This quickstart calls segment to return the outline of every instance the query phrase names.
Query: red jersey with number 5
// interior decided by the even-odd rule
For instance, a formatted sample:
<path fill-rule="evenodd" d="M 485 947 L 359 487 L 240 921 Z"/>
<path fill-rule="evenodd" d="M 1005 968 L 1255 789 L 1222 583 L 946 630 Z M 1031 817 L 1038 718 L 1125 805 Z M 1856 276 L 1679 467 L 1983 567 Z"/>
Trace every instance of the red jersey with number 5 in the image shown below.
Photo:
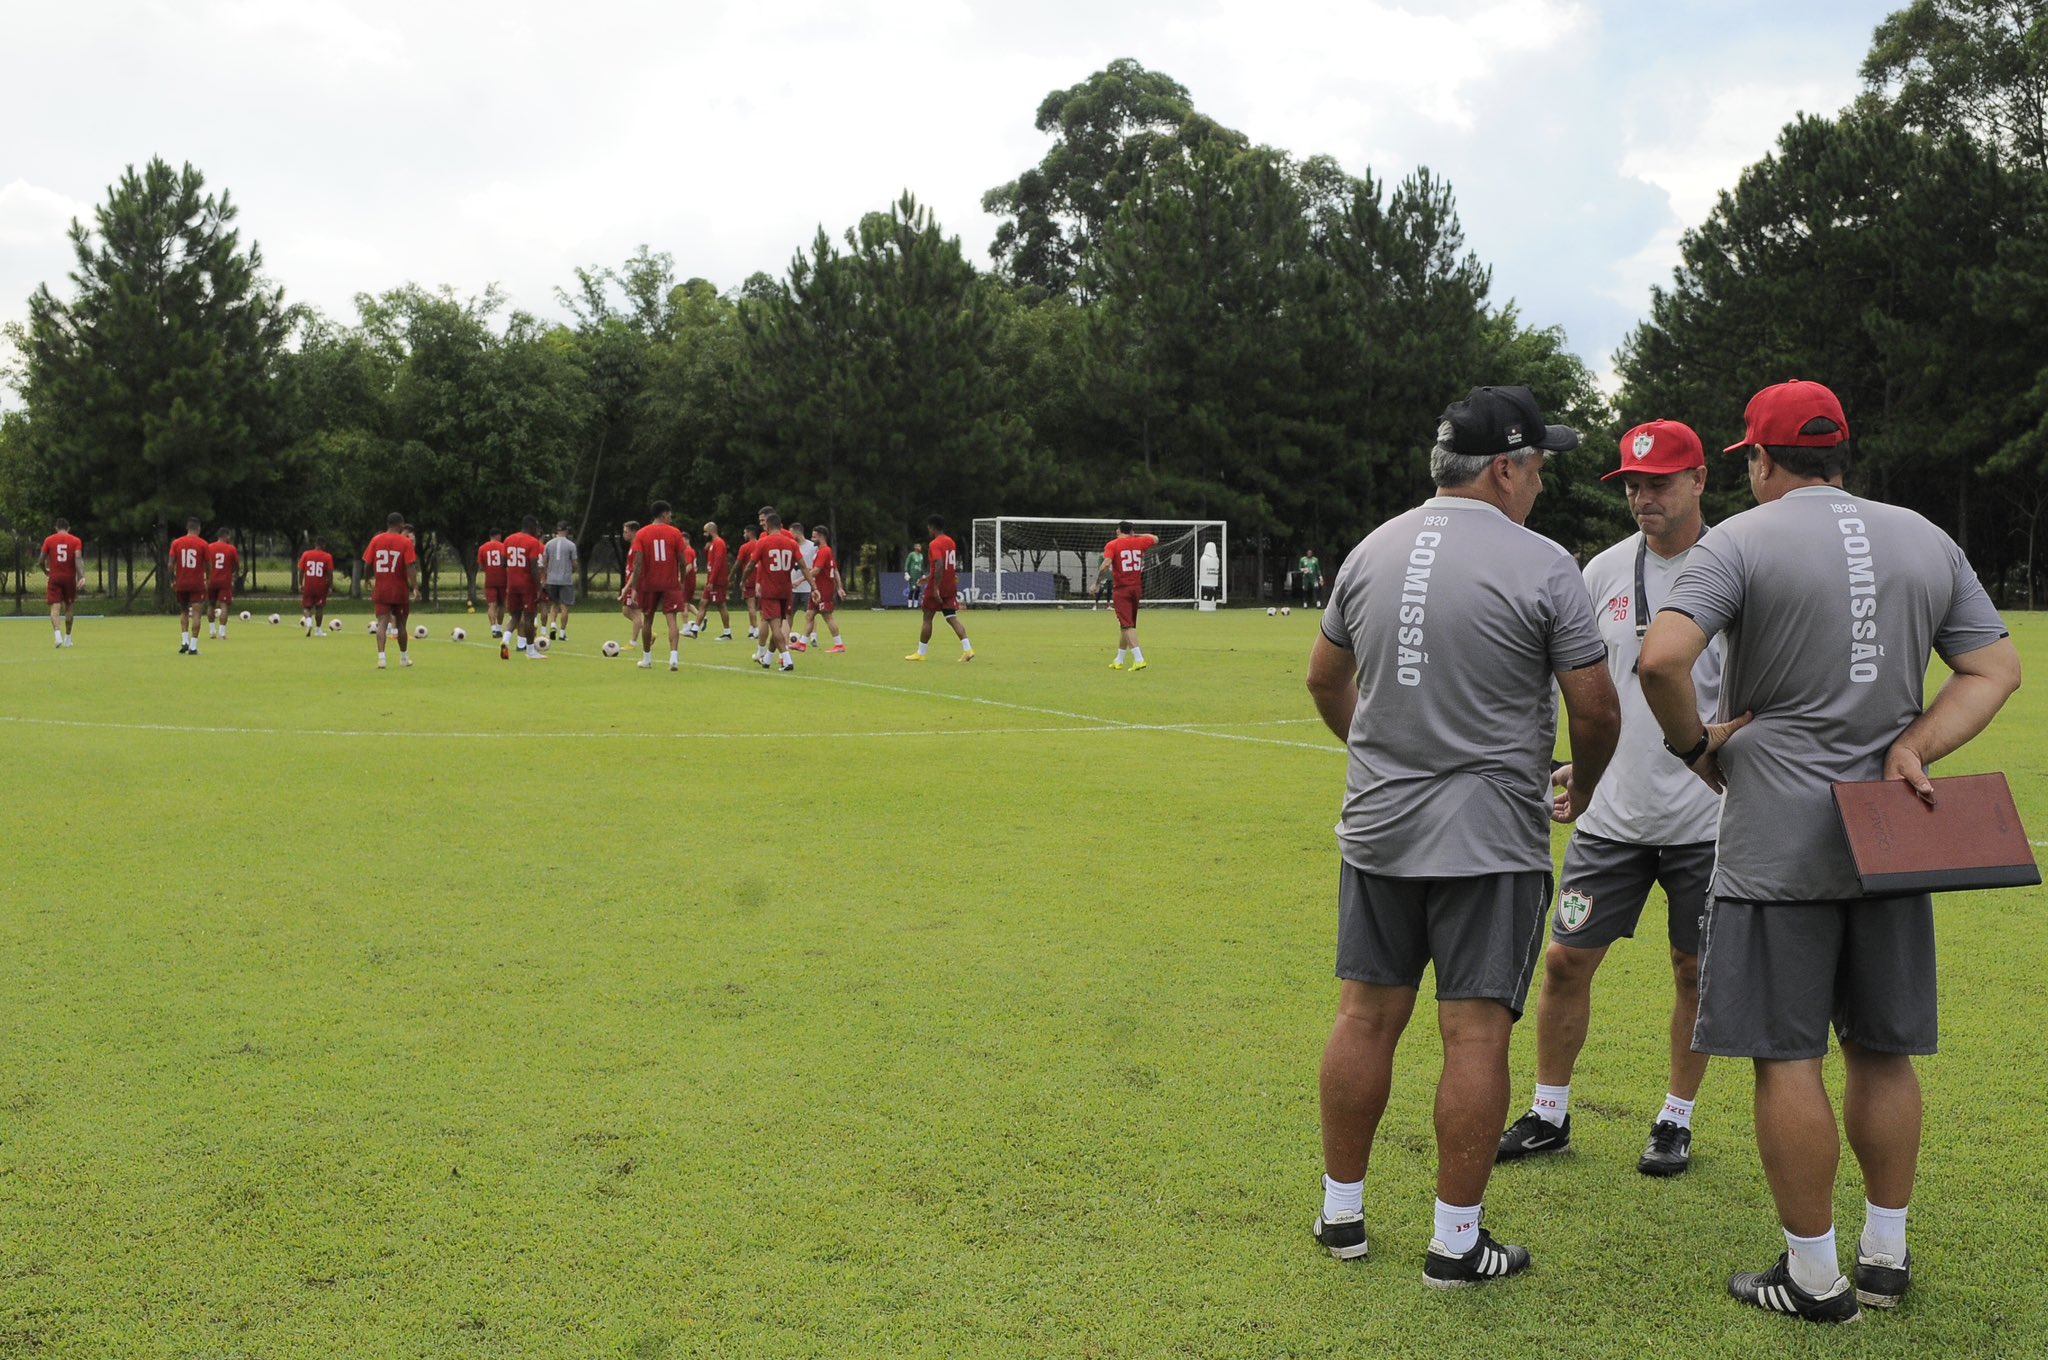
<path fill-rule="evenodd" d="M 57 585 L 78 580 L 78 565 L 83 543 L 79 538 L 67 532 L 57 532 L 44 539 L 41 552 L 48 569 L 50 582 Z"/>
<path fill-rule="evenodd" d="M 680 590 L 685 547 L 682 531 L 672 524 L 655 523 L 643 527 L 636 534 L 632 549 L 640 557 L 641 575 L 638 588 L 644 600 L 646 592 Z"/>
<path fill-rule="evenodd" d="M 927 582 L 926 593 L 941 598 L 950 598 L 957 594 L 957 546 L 950 536 L 942 533 L 930 540 L 927 559 Z"/>
<path fill-rule="evenodd" d="M 188 534 L 173 541 L 170 548 L 171 561 L 175 571 L 174 589 L 180 591 L 204 591 L 210 543 L 202 537 Z"/>
<path fill-rule="evenodd" d="M 406 567 L 418 560 L 414 542 L 398 532 L 386 531 L 374 537 L 364 551 L 362 560 L 371 567 L 374 574 L 373 602 L 381 604 L 402 604 L 408 602 L 410 592 Z"/>
<path fill-rule="evenodd" d="M 1157 535 L 1139 534 L 1119 537 L 1106 544 L 1104 555 L 1110 566 L 1115 588 L 1121 591 L 1142 589 L 1146 553 L 1158 542 Z"/>

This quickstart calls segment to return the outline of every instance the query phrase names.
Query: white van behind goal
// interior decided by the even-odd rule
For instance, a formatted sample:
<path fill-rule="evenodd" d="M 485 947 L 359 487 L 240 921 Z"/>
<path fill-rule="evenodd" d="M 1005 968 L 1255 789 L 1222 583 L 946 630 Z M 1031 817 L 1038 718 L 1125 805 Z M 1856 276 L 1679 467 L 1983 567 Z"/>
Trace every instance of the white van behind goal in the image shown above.
<path fill-rule="evenodd" d="M 968 579 L 963 582 L 963 596 L 977 606 L 1088 604 L 1105 545 L 1118 536 L 1119 520 L 1030 517 L 992 517 L 973 521 Z M 1202 598 L 1205 573 L 1200 569 L 1204 553 L 1213 550 L 1214 601 L 1227 603 L 1228 523 L 1215 520 L 1132 520 L 1135 533 L 1156 535 L 1159 541 L 1146 557 L 1144 598 L 1147 605 L 1197 604 Z"/>

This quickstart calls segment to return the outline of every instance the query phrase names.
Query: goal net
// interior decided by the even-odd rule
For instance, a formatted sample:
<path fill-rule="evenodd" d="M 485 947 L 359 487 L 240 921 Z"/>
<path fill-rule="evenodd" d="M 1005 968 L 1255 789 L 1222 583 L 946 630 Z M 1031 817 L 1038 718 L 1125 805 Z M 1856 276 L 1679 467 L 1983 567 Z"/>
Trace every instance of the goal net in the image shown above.
<path fill-rule="evenodd" d="M 963 584 L 963 597 L 982 606 L 1088 603 L 1106 543 L 1119 536 L 1118 520 L 1027 517 L 993 517 L 973 521 L 970 566 Z M 1145 555 L 1144 598 L 1148 604 L 1196 604 L 1204 600 L 1227 603 L 1228 524 L 1214 520 L 1133 520 L 1133 533 L 1155 535 L 1159 542 Z"/>

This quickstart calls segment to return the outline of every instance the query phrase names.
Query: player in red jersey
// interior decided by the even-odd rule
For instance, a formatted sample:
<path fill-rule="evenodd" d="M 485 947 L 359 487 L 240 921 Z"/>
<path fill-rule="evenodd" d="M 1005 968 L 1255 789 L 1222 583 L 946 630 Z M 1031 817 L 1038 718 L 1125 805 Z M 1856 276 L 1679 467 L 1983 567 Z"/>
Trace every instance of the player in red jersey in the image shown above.
<path fill-rule="evenodd" d="M 1105 577 L 1113 579 L 1112 604 L 1119 628 L 1119 648 L 1110 668 L 1122 670 L 1128 655 L 1132 672 L 1146 668 L 1136 629 L 1136 619 L 1143 593 L 1143 575 L 1147 552 L 1159 542 L 1156 535 L 1134 533 L 1131 521 L 1123 521 L 1118 525 L 1119 536 L 1105 545 L 1094 588 L 1098 596 Z"/>
<path fill-rule="evenodd" d="M 921 662 L 927 661 L 935 614 L 942 614 L 960 641 L 962 649 L 961 662 L 973 659 L 974 652 L 964 627 L 957 617 L 958 604 L 957 583 L 958 562 L 957 545 L 946 533 L 943 518 L 933 513 L 925 523 L 931 535 L 926 556 L 926 572 L 922 585 L 922 627 L 917 651 L 907 656 L 906 660 Z"/>
<path fill-rule="evenodd" d="M 639 521 L 628 520 L 623 523 L 621 534 L 624 556 L 619 601 L 622 614 L 629 624 L 629 639 L 638 638 L 642 630 L 643 615 L 638 605 L 632 582 L 636 561 L 633 545 L 641 525 Z"/>
<path fill-rule="evenodd" d="M 167 561 L 173 573 L 173 590 L 180 609 L 181 637 L 180 654 L 198 655 L 197 639 L 200 622 L 205 609 L 207 590 L 206 575 L 211 544 L 200 534 L 201 522 L 195 517 L 187 520 L 186 534 L 171 543 Z"/>
<path fill-rule="evenodd" d="M 504 545 L 500 531 L 492 530 L 478 549 L 477 562 L 483 578 L 486 612 L 491 635 L 495 639 L 500 637 L 502 630 L 506 576 Z"/>
<path fill-rule="evenodd" d="M 373 628 L 377 649 L 377 667 L 386 668 L 386 643 L 395 630 L 403 665 L 410 667 L 408 622 L 411 603 L 416 596 L 418 580 L 418 559 L 414 540 L 404 532 L 405 518 L 396 511 L 387 517 L 387 530 L 372 538 L 361 558 L 373 570 Z"/>
<path fill-rule="evenodd" d="M 501 659 L 508 659 L 515 647 L 532 659 L 544 659 L 545 653 L 534 646 L 537 616 L 541 594 L 540 583 L 541 557 L 544 547 L 538 536 L 540 524 L 537 516 L 527 516 L 520 531 L 507 535 L 504 541 L 506 564 L 505 611 L 501 647 Z"/>
<path fill-rule="evenodd" d="M 82 556 L 82 541 L 69 532 L 68 521 L 59 517 L 54 523 L 54 531 L 42 542 L 38 561 L 47 578 L 46 599 L 49 605 L 55 648 L 72 646 L 72 632 Z"/>
<path fill-rule="evenodd" d="M 732 640 L 729 611 L 727 605 L 732 567 L 728 545 L 719 534 L 716 522 L 708 521 L 703 525 L 704 547 L 701 560 L 704 566 L 702 595 L 698 603 L 695 616 L 684 629 L 684 636 L 694 638 L 704 630 L 710 608 L 715 604 L 721 617 L 722 631 L 715 641 L 726 642 Z"/>
<path fill-rule="evenodd" d="M 207 595 L 209 636 L 225 640 L 229 610 L 232 604 L 239 563 L 239 550 L 228 539 L 224 528 L 219 538 L 208 546 L 209 575 Z"/>
<path fill-rule="evenodd" d="M 805 627 L 806 639 L 809 646 L 818 646 L 817 621 L 822 614 L 832 640 L 831 653 L 844 653 L 846 649 L 836 619 L 836 606 L 843 589 L 835 554 L 829 543 L 829 532 L 824 525 L 813 526 L 810 537 L 816 548 L 810 566 L 817 587 L 811 597 Z"/>
<path fill-rule="evenodd" d="M 773 668 L 778 657 L 782 672 L 794 672 L 795 665 L 791 644 L 794 587 L 792 575 L 798 576 L 815 591 L 815 580 L 809 567 L 803 562 L 798 541 L 783 528 L 779 513 L 769 506 L 759 512 L 764 532 L 755 545 L 756 553 L 748 568 L 759 592 L 763 636 L 755 658 L 765 668 Z"/>
<path fill-rule="evenodd" d="M 742 542 L 734 554 L 733 577 L 736 588 L 747 606 L 749 622 L 747 637 L 757 642 L 757 653 L 761 636 L 757 581 L 752 578 L 749 570 L 758 552 L 759 531 L 757 525 L 747 525 L 742 528 Z"/>
<path fill-rule="evenodd" d="M 315 537 L 312 547 L 303 552 L 296 565 L 302 604 L 302 628 L 308 636 L 316 635 L 325 636 L 324 612 L 334 579 L 335 563 L 323 537 Z"/>
<path fill-rule="evenodd" d="M 654 521 L 637 532 L 632 551 L 633 574 L 628 584 L 644 616 L 640 636 L 643 652 L 639 668 L 653 667 L 654 621 L 657 615 L 666 615 L 671 648 L 669 667 L 672 672 L 679 669 L 679 611 L 683 609 L 683 569 L 687 544 L 682 531 L 674 526 L 672 509 L 666 501 L 656 501 L 651 508 Z"/>

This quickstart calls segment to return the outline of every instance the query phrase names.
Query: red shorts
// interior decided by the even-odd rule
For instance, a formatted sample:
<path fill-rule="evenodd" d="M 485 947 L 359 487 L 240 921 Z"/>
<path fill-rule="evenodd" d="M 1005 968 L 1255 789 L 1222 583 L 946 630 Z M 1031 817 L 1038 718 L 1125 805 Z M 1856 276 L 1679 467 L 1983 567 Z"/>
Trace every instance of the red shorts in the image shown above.
<path fill-rule="evenodd" d="M 682 598 L 685 606 L 692 604 L 696 598 L 697 590 L 697 577 L 693 574 L 685 577 L 682 589 Z"/>
<path fill-rule="evenodd" d="M 410 614 L 410 601 L 393 602 L 383 599 L 378 599 L 373 602 L 375 613 L 381 616 L 389 616 L 402 625 Z"/>
<path fill-rule="evenodd" d="M 762 616 L 765 620 L 773 621 L 792 617 L 793 602 L 791 598 L 786 596 L 763 596 L 760 601 Z"/>
<path fill-rule="evenodd" d="M 47 603 L 55 605 L 75 605 L 78 591 L 77 579 L 61 580 L 52 577 L 47 584 L 46 593 Z"/>
<path fill-rule="evenodd" d="M 503 584 L 492 584 L 487 582 L 484 587 L 484 593 L 487 605 L 500 605 L 504 603 L 506 592 Z"/>
<path fill-rule="evenodd" d="M 509 614 L 521 615 L 534 612 L 535 608 L 536 591 L 516 585 L 507 585 L 504 594 L 504 609 Z"/>
<path fill-rule="evenodd" d="M 328 600 L 328 592 L 323 591 L 318 593 L 308 592 L 302 594 L 302 610 L 306 611 L 323 610 Z"/>
<path fill-rule="evenodd" d="M 204 587 L 192 588 L 179 587 L 174 590 L 174 595 L 177 602 L 182 608 L 205 603 L 207 598 L 207 591 Z"/>
<path fill-rule="evenodd" d="M 209 586 L 207 593 L 207 599 L 209 603 L 227 605 L 232 603 L 234 593 L 232 584 L 221 586 Z"/>
<path fill-rule="evenodd" d="M 728 589 L 725 585 L 711 585 L 706 587 L 704 594 L 704 601 L 710 605 L 723 605 L 727 603 Z"/>
<path fill-rule="evenodd" d="M 927 613 L 956 611 L 958 607 L 957 591 L 947 593 L 942 595 L 928 590 L 922 599 L 922 610 Z"/>
<path fill-rule="evenodd" d="M 814 593 L 812 601 L 812 609 L 819 613 L 833 613 L 836 608 L 836 599 L 833 591 L 822 589 Z"/>
<path fill-rule="evenodd" d="M 650 589 L 644 592 L 643 603 L 638 606 L 644 614 L 651 617 L 656 614 L 674 614 L 685 608 L 685 600 L 679 587 L 658 590 Z"/>
<path fill-rule="evenodd" d="M 1119 626 L 1127 629 L 1136 627 L 1136 619 L 1142 596 L 1141 588 L 1127 590 L 1119 588 L 1112 592 L 1112 604 Z"/>
<path fill-rule="evenodd" d="M 637 603 L 637 593 L 629 589 L 622 591 L 620 598 L 620 606 L 622 611 L 639 612 L 639 607 Z"/>

